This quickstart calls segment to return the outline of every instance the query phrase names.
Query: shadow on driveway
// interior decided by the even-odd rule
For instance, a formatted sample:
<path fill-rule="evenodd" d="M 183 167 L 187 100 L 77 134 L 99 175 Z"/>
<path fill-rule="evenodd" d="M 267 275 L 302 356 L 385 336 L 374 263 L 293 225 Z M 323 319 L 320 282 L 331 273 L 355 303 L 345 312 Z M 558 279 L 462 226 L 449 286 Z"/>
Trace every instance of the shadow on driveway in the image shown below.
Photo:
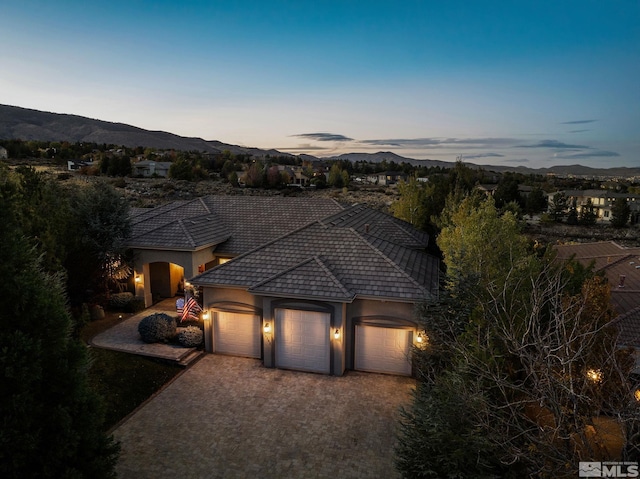
<path fill-rule="evenodd" d="M 208 354 L 181 375 L 116 429 L 113 434 L 123 447 L 117 469 L 119 478 L 355 478 L 386 478 L 399 477 L 394 468 L 393 448 L 395 443 L 399 406 L 408 404 L 415 381 L 410 378 L 349 371 L 341 377 L 264 368 L 259 360 Z"/>

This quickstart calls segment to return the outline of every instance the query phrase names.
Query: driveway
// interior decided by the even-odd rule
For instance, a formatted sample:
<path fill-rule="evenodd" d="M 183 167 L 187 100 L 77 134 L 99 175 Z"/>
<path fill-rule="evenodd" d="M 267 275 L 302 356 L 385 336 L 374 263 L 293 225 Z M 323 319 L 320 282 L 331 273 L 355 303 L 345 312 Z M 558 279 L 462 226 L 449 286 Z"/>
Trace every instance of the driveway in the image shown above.
<path fill-rule="evenodd" d="M 399 406 L 410 402 L 414 379 L 349 371 L 344 377 L 338 377 L 264 368 L 259 360 L 208 354 L 188 369 L 116 429 L 113 434 L 123 447 L 117 468 L 118 478 L 334 478 L 395 478 L 393 448 L 395 443 Z"/>

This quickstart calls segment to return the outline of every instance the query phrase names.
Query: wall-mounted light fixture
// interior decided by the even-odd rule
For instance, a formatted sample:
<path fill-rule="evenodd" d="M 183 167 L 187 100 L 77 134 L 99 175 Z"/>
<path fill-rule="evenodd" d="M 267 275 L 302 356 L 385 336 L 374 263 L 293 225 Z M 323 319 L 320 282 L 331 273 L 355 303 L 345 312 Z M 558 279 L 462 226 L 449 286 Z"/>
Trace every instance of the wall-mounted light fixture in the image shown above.
<path fill-rule="evenodd" d="M 417 335 L 416 340 L 417 343 L 423 343 L 424 339 L 422 335 L 423 334 L 419 332 Z"/>
<path fill-rule="evenodd" d="M 335 340 L 339 340 L 340 338 L 340 331 L 339 329 L 335 329 L 333 336 Z"/>
<path fill-rule="evenodd" d="M 271 326 L 269 322 L 266 322 L 264 325 L 263 330 L 265 334 L 269 334 L 271 331 Z"/>
<path fill-rule="evenodd" d="M 207 311 L 203 311 L 202 315 L 202 319 L 205 321 L 207 321 L 208 320 L 210 316 L 209 317 L 209 312 Z"/>
<path fill-rule="evenodd" d="M 137 283 L 140 283 L 141 281 L 141 277 L 140 275 L 136 275 L 134 280 L 136 284 Z"/>

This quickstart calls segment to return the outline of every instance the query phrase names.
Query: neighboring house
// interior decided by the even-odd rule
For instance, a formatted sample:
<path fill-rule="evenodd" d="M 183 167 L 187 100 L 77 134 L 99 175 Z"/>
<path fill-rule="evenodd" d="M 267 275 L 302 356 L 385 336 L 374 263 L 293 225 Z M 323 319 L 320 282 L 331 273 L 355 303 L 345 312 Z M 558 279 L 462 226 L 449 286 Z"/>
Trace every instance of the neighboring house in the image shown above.
<path fill-rule="evenodd" d="M 145 161 L 140 161 L 132 165 L 133 175 L 136 176 L 151 177 L 155 176 L 162 177 L 167 177 L 172 162 L 163 162 L 144 160 Z"/>
<path fill-rule="evenodd" d="M 567 205 L 570 207 L 575 202 L 577 213 L 580 214 L 583 208 L 590 199 L 599 221 L 609 222 L 612 216 L 611 209 L 616 199 L 621 198 L 625 198 L 631 210 L 631 222 L 635 223 L 640 215 L 640 195 L 636 195 L 627 193 L 617 193 L 605 190 L 592 189 L 590 190 L 573 190 L 561 191 L 567 199 Z M 549 208 L 552 208 L 553 198 L 559 192 L 555 192 L 548 195 Z"/>
<path fill-rule="evenodd" d="M 559 245 L 554 247 L 558 254 L 558 259 L 566 259 L 573 258 L 586 266 L 593 263 L 595 271 L 603 273 L 606 277 L 611 287 L 611 303 L 618 315 L 616 322 L 620 334 L 618 342 L 621 346 L 635 348 L 638 352 L 638 360 L 635 372 L 640 373 L 640 248 L 629 248 L 623 247 L 613 242 L 598 242 L 579 244 Z"/>
<path fill-rule="evenodd" d="M 362 205 L 344 207 L 331 200 L 306 198 L 229 197 L 210 197 L 168 205 L 145 212 L 134 211 L 134 237 L 129 241 L 136 254 L 136 275 L 142 279 L 136 286 L 149 299 L 154 286 L 179 281 L 176 271 L 181 266 L 186 279 L 199 271 L 204 271 L 189 281 L 202 289 L 204 312 L 210 317 L 205 322 L 205 346 L 209 352 L 261 358 L 266 366 L 339 375 L 349 369 L 408 375 L 413 374 L 410 353 L 413 345 L 422 337 L 415 319 L 415 304 L 438 296 L 439 260 L 425 252 L 430 238 L 407 223 Z"/>
<path fill-rule="evenodd" d="M 7 159 L 8 157 L 8 152 L 6 149 L 6 148 L 0 146 L 0 159 Z"/>
<path fill-rule="evenodd" d="M 75 160 L 68 160 L 67 163 L 68 167 L 68 171 L 77 171 L 81 169 L 82 168 L 89 167 L 93 166 L 93 161 Z"/>
<path fill-rule="evenodd" d="M 393 185 L 397 183 L 401 180 L 406 182 L 409 176 L 402 172 L 394 171 L 385 171 L 377 174 L 377 184 L 379 185 L 388 186 Z"/>

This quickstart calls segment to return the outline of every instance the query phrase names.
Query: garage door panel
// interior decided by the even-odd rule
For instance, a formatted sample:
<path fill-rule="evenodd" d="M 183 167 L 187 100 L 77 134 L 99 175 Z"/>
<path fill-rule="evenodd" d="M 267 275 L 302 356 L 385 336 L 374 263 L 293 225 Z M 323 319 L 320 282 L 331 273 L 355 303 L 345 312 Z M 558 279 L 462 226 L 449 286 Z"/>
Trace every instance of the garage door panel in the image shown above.
<path fill-rule="evenodd" d="M 330 315 L 325 313 L 298 310 L 276 309 L 276 367 L 325 373 L 330 373 L 330 350 L 329 335 Z"/>
<path fill-rule="evenodd" d="M 214 326 L 215 352 L 255 358 L 261 358 L 260 316 L 243 313 L 220 312 L 215 314 Z"/>
<path fill-rule="evenodd" d="M 411 375 L 410 346 L 411 334 L 410 330 L 402 329 L 357 325 L 355 339 L 355 368 L 359 370 L 404 375 Z"/>

